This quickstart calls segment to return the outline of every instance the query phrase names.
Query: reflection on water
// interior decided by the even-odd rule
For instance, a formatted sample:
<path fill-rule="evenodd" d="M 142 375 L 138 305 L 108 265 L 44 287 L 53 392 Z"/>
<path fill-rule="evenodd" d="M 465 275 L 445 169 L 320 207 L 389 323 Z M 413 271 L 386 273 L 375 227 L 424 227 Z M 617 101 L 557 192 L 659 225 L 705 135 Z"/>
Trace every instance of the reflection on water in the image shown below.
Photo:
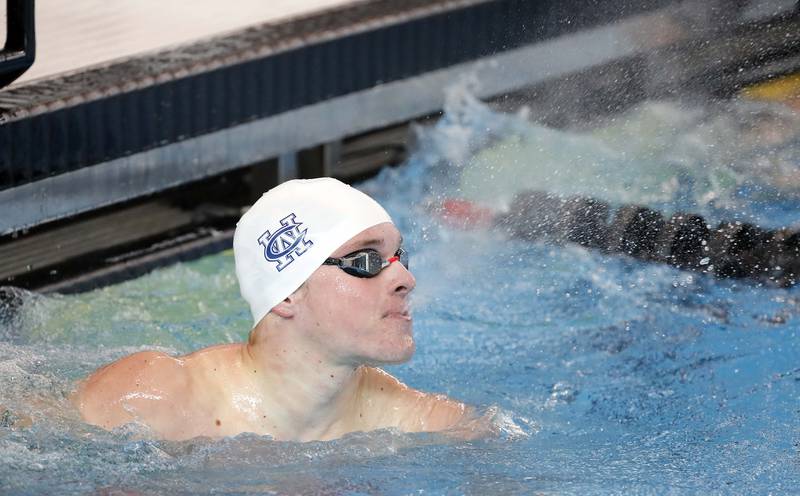
<path fill-rule="evenodd" d="M 574 246 L 556 247 L 509 240 L 494 231 L 461 231 L 443 227 L 427 206 L 446 197 L 468 197 L 499 206 L 521 187 L 590 194 L 614 202 L 642 202 L 665 209 L 687 208 L 709 216 L 753 218 L 770 226 L 794 223 L 800 210 L 795 177 L 799 152 L 796 117 L 779 108 L 739 102 L 687 109 L 677 102 L 645 102 L 627 114 L 585 129 L 556 130 L 529 123 L 523 115 L 498 115 L 460 90 L 451 93 L 447 113 L 435 128 L 420 130 L 420 149 L 405 167 L 389 170 L 360 186 L 385 204 L 407 238 L 418 283 L 413 302 L 419 351 L 411 363 L 390 370 L 416 388 L 443 392 L 483 408 L 494 408 L 501 435 L 489 440 L 456 443 L 434 435 L 409 435 L 389 430 L 354 434 L 333 442 L 282 443 L 249 434 L 217 442 L 201 439 L 178 443 L 148 440 L 146 431 L 134 425 L 109 433 L 80 423 L 71 412 L 67 398 L 75 379 L 124 354 L 150 347 L 181 354 L 209 344 L 244 340 L 250 323 L 246 306 L 238 297 L 230 253 L 162 269 L 140 279 L 82 295 L 46 297 L 23 293 L 23 311 L 0 324 L 0 403 L 17 414 L 31 416 L 33 427 L 6 422 L 0 429 L 0 487 L 3 491 L 60 494 L 120 489 L 154 493 L 261 492 L 343 494 L 405 494 L 412 490 L 481 494 L 549 492 L 581 493 L 682 492 L 786 493 L 799 487 L 800 346 L 797 335 L 800 298 L 796 290 L 767 290 L 736 281 L 720 281 L 666 267 L 592 253 Z"/>

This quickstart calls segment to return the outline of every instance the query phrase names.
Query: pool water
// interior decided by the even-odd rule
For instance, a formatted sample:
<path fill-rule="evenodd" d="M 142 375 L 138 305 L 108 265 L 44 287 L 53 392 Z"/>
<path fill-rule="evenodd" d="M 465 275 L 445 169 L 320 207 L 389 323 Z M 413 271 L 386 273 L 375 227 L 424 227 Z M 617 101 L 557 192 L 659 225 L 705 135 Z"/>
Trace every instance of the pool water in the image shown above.
<path fill-rule="evenodd" d="M 795 289 L 771 289 L 736 280 L 721 280 L 571 246 L 551 246 L 510 239 L 501 230 L 448 228 L 432 211 L 443 198 L 465 197 L 501 210 L 521 187 L 592 195 L 613 203 L 640 202 L 666 211 L 688 209 L 714 219 L 740 218 L 772 228 L 793 224 L 800 216 L 800 184 L 791 181 L 800 161 L 797 119 L 780 108 L 726 101 L 701 107 L 678 102 L 647 102 L 612 120 L 570 130 L 557 130 L 530 123 L 526 115 L 498 114 L 460 89 L 449 92 L 447 113 L 436 126 L 420 130 L 420 148 L 403 167 L 387 170 L 359 186 L 384 203 L 404 233 L 418 283 L 413 300 L 418 351 L 410 363 L 387 369 L 414 388 L 442 392 L 492 414 L 498 436 L 465 443 L 430 434 L 406 434 L 390 430 L 353 434 L 332 442 L 290 443 L 247 434 L 224 440 L 156 441 L 137 425 L 107 432 L 82 424 L 65 400 L 76 379 L 125 354 L 148 348 L 182 354 L 215 343 L 244 340 L 249 330 L 250 314 L 239 296 L 230 252 L 164 268 L 136 280 L 74 296 L 43 296 L 24 292 L 21 313 L 4 312 L 0 329 L 0 404 L 33 420 L 33 426 L 0 427 L 0 492 L 21 494 L 130 493 L 139 494 L 307 494 L 647 494 L 652 493 L 783 494 L 800 492 L 800 293 Z M 775 138 L 766 147 L 762 132 Z"/>

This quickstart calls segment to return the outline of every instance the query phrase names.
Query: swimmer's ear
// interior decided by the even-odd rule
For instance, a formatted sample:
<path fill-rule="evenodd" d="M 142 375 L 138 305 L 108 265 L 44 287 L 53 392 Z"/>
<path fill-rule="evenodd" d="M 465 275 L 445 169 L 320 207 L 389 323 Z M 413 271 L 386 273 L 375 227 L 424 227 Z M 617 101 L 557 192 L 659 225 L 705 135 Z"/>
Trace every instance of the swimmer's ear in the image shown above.
<path fill-rule="evenodd" d="M 286 298 L 271 309 L 271 312 L 282 318 L 292 318 L 295 313 L 295 305 L 292 296 Z"/>
<path fill-rule="evenodd" d="M 280 317 L 285 318 L 292 318 L 295 314 L 297 310 L 297 303 L 305 294 L 308 288 L 305 281 L 299 288 L 281 302 L 271 309 L 271 311 Z"/>

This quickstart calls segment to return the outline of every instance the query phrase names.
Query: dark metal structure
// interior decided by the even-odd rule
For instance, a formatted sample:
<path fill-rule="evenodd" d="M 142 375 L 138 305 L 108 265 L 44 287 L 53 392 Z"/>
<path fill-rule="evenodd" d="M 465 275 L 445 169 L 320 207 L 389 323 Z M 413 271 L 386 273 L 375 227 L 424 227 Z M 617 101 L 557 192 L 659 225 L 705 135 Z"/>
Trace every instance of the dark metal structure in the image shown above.
<path fill-rule="evenodd" d="M 0 88 L 9 84 L 19 77 L 33 64 L 35 57 L 35 11 L 34 0 L 6 0 L 6 38 L 4 46 L 0 54 Z"/>

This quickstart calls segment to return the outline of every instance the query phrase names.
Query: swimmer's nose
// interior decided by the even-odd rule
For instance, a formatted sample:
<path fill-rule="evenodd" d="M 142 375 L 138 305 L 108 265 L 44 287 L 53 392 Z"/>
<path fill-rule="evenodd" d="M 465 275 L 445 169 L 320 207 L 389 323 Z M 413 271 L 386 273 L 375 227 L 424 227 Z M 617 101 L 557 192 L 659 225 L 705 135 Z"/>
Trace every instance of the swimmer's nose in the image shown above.
<path fill-rule="evenodd" d="M 392 275 L 393 293 L 406 294 L 411 292 L 416 287 L 416 280 L 409 270 L 399 262 L 393 262 L 387 269 Z"/>

